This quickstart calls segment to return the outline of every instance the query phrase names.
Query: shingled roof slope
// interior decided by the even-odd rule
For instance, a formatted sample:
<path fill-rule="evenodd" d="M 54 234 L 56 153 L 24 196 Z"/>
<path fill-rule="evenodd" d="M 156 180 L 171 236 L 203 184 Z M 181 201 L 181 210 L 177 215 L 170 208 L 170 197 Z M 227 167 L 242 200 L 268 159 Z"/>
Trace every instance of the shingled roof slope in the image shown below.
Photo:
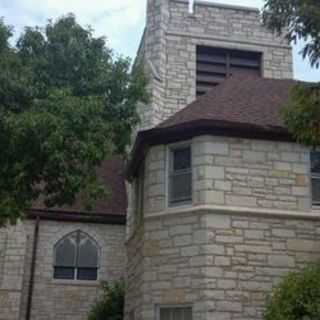
<path fill-rule="evenodd" d="M 230 124 L 243 125 L 250 125 L 267 129 L 277 128 L 286 129 L 281 117 L 280 110 L 282 106 L 288 99 L 290 90 L 297 82 L 293 80 L 281 80 L 252 77 L 233 77 L 228 79 L 221 84 L 211 90 L 205 95 L 200 97 L 179 112 L 160 124 L 157 128 L 167 128 L 199 120 L 212 120 L 216 122 L 225 122 Z"/>
<path fill-rule="evenodd" d="M 125 216 L 127 208 L 127 197 L 125 185 L 124 168 L 124 160 L 120 156 L 116 156 L 104 161 L 101 166 L 97 171 L 98 180 L 105 185 L 109 194 L 105 199 L 99 199 L 95 204 L 92 210 L 88 211 L 80 195 L 74 205 L 48 209 L 44 206 L 42 201 L 37 201 L 33 206 L 32 211 L 42 211 L 60 214 L 66 213 L 78 215 L 82 214 L 97 215 L 116 215 Z"/>
<path fill-rule="evenodd" d="M 281 114 L 281 108 L 288 100 L 290 91 L 298 82 L 294 80 L 283 80 L 252 77 L 236 76 L 225 80 L 225 81 L 211 90 L 203 96 L 199 97 L 193 102 L 154 128 L 139 132 L 126 172 L 127 178 L 132 179 L 135 175 L 147 148 L 152 145 L 165 144 L 191 139 L 193 137 L 206 134 L 214 135 L 272 140 L 283 141 L 294 141 L 294 139 L 289 133 L 283 122 Z"/>

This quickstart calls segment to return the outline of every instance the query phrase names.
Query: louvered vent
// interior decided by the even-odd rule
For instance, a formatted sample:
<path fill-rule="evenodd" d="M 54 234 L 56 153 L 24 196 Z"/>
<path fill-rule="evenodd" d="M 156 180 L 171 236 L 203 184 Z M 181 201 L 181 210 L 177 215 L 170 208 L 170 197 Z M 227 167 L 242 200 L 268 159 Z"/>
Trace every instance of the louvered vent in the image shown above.
<path fill-rule="evenodd" d="M 247 74 L 261 76 L 261 53 L 236 50 L 232 50 L 201 46 L 197 46 L 197 77 L 196 79 L 197 95 L 205 94 L 208 90 L 222 82 L 225 79 L 235 74 Z"/>

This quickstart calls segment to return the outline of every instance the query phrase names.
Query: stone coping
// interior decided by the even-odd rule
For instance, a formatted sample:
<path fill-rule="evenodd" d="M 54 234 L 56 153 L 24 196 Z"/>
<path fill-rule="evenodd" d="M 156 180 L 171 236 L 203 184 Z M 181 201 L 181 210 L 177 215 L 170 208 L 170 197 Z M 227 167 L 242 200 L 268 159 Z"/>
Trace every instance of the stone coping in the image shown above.
<path fill-rule="evenodd" d="M 207 1 L 203 0 L 195 0 L 195 5 L 198 6 L 196 5 L 204 6 L 221 8 L 225 9 L 238 10 L 249 11 L 258 12 L 259 14 L 260 10 L 256 7 L 253 7 L 238 5 L 227 4 L 212 2 Z M 189 1 L 187 0 L 173 0 L 173 2 L 184 3 L 189 3 Z"/>
<path fill-rule="evenodd" d="M 212 205 L 201 205 L 197 206 L 185 206 L 170 208 L 160 212 L 145 215 L 145 219 L 158 218 L 164 216 L 169 216 L 177 214 L 181 214 L 190 213 L 198 211 L 202 211 L 208 213 L 215 212 L 232 215 L 239 215 L 246 216 L 250 214 L 254 216 L 261 216 L 267 218 L 297 219 L 302 220 L 320 220 L 320 210 L 304 211 L 294 211 L 274 209 L 253 208 L 245 207 L 224 206 Z"/>
<path fill-rule="evenodd" d="M 192 38 L 196 38 L 204 40 L 218 41 L 232 44 L 234 47 L 234 49 L 240 49 L 236 46 L 238 45 L 257 46 L 264 47 L 285 48 L 291 48 L 291 46 L 287 44 L 283 43 L 284 44 L 275 44 L 272 42 L 247 41 L 237 38 L 231 38 L 229 39 L 225 37 L 219 36 L 203 35 L 197 34 L 199 33 L 180 32 L 172 30 L 169 30 L 165 32 L 169 36 L 176 36 Z M 256 51 L 253 47 L 252 51 Z M 245 49 L 249 51 L 251 50 L 249 49 Z"/>

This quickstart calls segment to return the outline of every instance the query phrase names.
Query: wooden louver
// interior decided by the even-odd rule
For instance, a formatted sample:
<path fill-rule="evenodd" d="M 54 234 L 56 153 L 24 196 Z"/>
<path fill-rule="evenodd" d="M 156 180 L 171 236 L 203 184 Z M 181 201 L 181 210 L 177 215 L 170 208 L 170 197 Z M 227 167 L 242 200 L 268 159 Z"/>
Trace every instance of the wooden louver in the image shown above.
<path fill-rule="evenodd" d="M 227 78 L 235 74 L 247 74 L 261 76 L 261 53 L 217 48 L 202 46 L 197 46 L 197 53 L 196 88 L 197 95 L 204 94 L 213 87 L 217 85 Z"/>

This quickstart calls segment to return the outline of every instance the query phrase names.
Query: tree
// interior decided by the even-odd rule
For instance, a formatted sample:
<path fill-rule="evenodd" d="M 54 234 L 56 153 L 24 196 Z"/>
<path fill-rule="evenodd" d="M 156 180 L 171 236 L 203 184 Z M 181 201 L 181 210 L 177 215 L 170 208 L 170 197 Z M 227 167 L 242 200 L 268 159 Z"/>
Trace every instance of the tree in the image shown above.
<path fill-rule="evenodd" d="M 318 0 L 266 0 L 264 8 L 263 16 L 265 24 L 272 30 L 279 33 L 284 33 L 290 42 L 295 42 L 299 39 L 304 39 L 306 43 L 302 52 L 304 58 L 309 57 L 312 66 L 319 67 L 320 61 L 320 4 Z"/>
<path fill-rule="evenodd" d="M 125 288 L 124 281 L 116 281 L 110 284 L 106 283 L 103 284 L 102 293 L 101 297 L 96 301 L 91 310 L 88 317 L 88 320 L 122 320 L 124 315 Z"/>
<path fill-rule="evenodd" d="M 269 29 L 280 34 L 284 33 L 289 42 L 295 42 L 300 39 L 304 40 L 306 44 L 301 52 L 304 58 L 309 58 L 311 66 L 319 69 L 320 63 L 320 4 L 319 0 L 266 0 L 263 14 L 264 22 Z M 299 142 L 308 146 L 315 147 L 320 146 L 320 83 L 309 84 L 303 83 L 298 83 L 293 89 L 290 95 L 288 103 L 284 106 L 283 113 L 284 121 L 287 126 L 289 131 Z"/>
<path fill-rule="evenodd" d="M 36 200 L 40 197 L 48 207 L 67 205 L 71 205 L 81 191 L 88 200 L 93 201 L 104 194 L 103 188 L 98 184 L 95 173 L 102 160 L 114 153 L 124 153 L 130 141 L 131 134 L 139 119 L 136 109 L 137 103 L 148 100 L 145 89 L 146 81 L 138 65 L 131 71 L 130 59 L 115 55 L 107 46 L 104 38 L 94 38 L 92 29 L 80 27 L 73 15 L 67 15 L 54 22 L 50 20 L 44 29 L 27 27 L 15 46 L 9 45 L 9 40 L 12 35 L 12 28 L 8 26 L 0 19 L 0 159 L 0 225 L 10 222 L 15 223 L 32 204 Z"/>
<path fill-rule="evenodd" d="M 316 320 L 320 319 L 320 265 L 312 265 L 307 267 L 299 272 L 293 272 L 288 274 L 273 291 L 267 306 L 264 316 L 264 320 Z"/>

